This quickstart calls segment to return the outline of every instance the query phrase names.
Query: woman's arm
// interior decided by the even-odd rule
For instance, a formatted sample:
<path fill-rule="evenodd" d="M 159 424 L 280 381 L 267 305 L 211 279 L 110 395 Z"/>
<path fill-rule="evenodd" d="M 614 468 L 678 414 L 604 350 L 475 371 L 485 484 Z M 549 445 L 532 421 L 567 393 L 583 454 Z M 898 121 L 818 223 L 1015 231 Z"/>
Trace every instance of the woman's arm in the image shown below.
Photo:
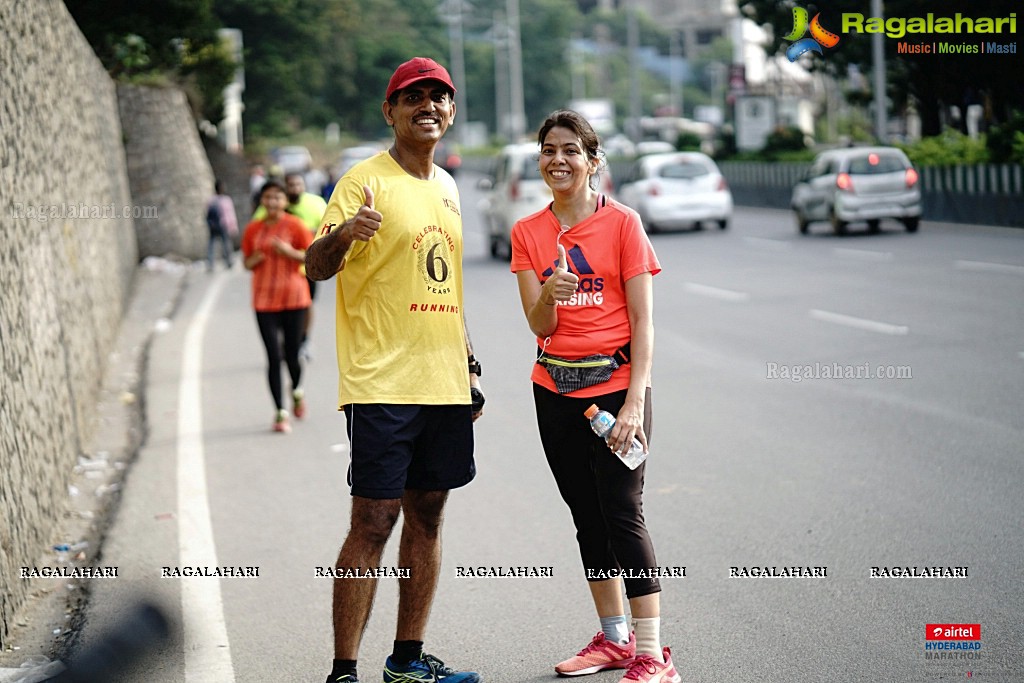
<path fill-rule="evenodd" d="M 306 251 L 303 249 L 299 249 L 284 241 L 279 238 L 273 238 L 272 246 L 276 253 L 294 261 L 300 262 L 304 262 Z"/>
<path fill-rule="evenodd" d="M 543 285 L 541 285 L 534 270 L 516 271 L 522 305 L 531 330 L 537 337 L 547 337 L 554 333 L 558 324 L 557 303 L 570 300 L 577 290 L 579 277 L 568 270 L 564 248 L 560 244 L 558 247 L 559 261 L 553 273 Z"/>
<path fill-rule="evenodd" d="M 531 331 L 538 337 L 546 337 L 553 333 L 557 326 L 557 303 L 549 291 L 545 291 L 533 270 L 516 271 L 522 305 Z"/>
<path fill-rule="evenodd" d="M 647 451 L 647 437 L 643 430 L 643 425 L 646 389 L 649 385 L 653 361 L 654 339 L 653 314 L 653 275 L 647 271 L 631 278 L 625 284 L 628 316 L 631 330 L 630 351 L 630 383 L 624 404 L 617 417 L 616 425 L 612 433 L 611 442 L 627 445 L 634 434 Z"/>

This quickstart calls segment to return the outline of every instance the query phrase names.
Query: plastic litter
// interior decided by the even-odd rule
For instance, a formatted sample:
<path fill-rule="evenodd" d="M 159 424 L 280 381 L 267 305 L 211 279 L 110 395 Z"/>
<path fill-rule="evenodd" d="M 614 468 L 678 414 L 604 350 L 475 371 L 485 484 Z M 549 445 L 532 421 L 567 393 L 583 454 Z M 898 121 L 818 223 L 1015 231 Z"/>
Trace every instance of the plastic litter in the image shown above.
<path fill-rule="evenodd" d="M 66 670 L 65 665 L 58 660 L 52 661 L 43 656 L 37 655 L 29 657 L 18 669 L 0 668 L 0 683 L 39 683 L 49 680 Z"/>
<path fill-rule="evenodd" d="M 53 546 L 53 549 L 58 552 L 77 552 L 88 548 L 89 544 L 87 541 L 82 541 L 71 544 L 66 543 Z"/>

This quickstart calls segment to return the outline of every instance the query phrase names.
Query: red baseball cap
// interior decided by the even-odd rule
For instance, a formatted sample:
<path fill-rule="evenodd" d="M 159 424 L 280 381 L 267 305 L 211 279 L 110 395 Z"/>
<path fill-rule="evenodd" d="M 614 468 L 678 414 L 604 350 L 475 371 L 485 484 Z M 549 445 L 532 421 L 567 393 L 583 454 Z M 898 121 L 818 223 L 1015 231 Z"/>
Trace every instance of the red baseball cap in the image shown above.
<path fill-rule="evenodd" d="M 427 80 L 437 80 L 449 87 L 454 94 L 456 89 L 448 72 L 445 68 L 432 59 L 421 57 L 415 57 L 399 66 L 392 76 L 387 87 L 385 99 L 389 99 L 394 92 L 407 87 L 418 81 Z"/>

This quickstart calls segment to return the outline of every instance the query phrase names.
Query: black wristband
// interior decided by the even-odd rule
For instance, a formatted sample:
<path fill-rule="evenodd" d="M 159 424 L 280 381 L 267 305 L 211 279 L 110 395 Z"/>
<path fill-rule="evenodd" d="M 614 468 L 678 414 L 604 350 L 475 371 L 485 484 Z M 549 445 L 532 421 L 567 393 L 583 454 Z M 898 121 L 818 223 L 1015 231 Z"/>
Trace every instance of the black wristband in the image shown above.
<path fill-rule="evenodd" d="M 482 392 L 477 387 L 471 387 L 470 391 L 471 399 L 471 408 L 473 413 L 477 413 L 481 411 L 486 400 Z"/>
<path fill-rule="evenodd" d="M 468 359 L 468 369 L 469 373 L 477 375 L 478 377 L 482 376 L 482 368 L 480 363 L 471 355 Z"/>

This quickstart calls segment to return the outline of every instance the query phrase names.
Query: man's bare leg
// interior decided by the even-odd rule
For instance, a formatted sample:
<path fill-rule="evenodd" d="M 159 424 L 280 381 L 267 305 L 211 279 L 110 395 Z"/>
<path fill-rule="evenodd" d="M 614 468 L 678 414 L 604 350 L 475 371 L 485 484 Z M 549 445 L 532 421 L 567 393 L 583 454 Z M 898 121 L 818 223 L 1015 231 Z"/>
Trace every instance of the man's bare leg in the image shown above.
<path fill-rule="evenodd" d="M 387 499 L 379 500 L 353 496 L 350 529 L 335 565 L 344 569 L 366 569 L 379 567 L 383 551 L 401 511 L 402 499 Z M 335 578 L 333 584 L 333 622 L 336 659 L 357 660 L 359 646 L 371 612 L 377 586 L 377 578 L 345 579 Z"/>
<path fill-rule="evenodd" d="M 402 509 L 404 516 L 399 553 L 399 566 L 410 568 L 410 578 L 399 580 L 399 605 L 396 641 L 423 641 L 430 612 L 437 585 L 441 562 L 441 529 L 445 504 L 448 495 L 448 491 L 424 491 L 411 489 L 406 491 L 402 501 Z"/>

